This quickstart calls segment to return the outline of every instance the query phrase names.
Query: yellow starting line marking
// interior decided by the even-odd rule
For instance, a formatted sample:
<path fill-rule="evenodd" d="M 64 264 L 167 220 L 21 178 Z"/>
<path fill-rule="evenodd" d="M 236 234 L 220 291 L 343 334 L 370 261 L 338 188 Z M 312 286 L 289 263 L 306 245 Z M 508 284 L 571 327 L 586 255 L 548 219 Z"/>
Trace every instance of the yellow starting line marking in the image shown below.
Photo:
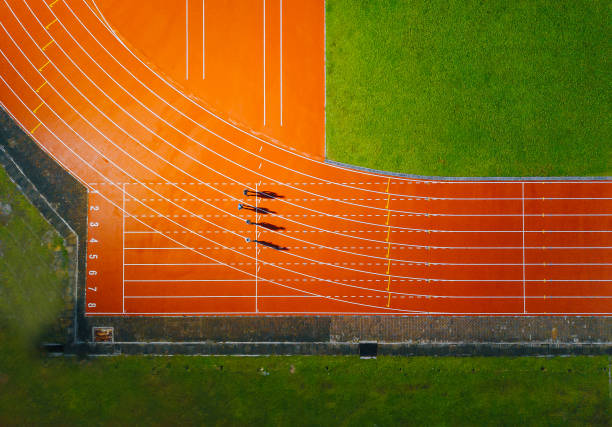
<path fill-rule="evenodd" d="M 42 102 L 41 101 L 40 105 L 37 106 L 33 111 L 34 114 L 36 114 L 36 113 L 44 103 Z"/>
<path fill-rule="evenodd" d="M 47 83 L 48 82 L 44 81 L 35 92 L 38 93 L 42 87 L 44 87 Z"/>
<path fill-rule="evenodd" d="M 43 123 L 39 122 L 38 123 L 30 132 L 31 134 L 35 133 L 33 132 L 37 130 L 36 129 Z"/>
<path fill-rule="evenodd" d="M 388 260 L 387 270 L 386 273 L 388 276 L 387 288 L 388 294 L 388 298 L 386 306 L 390 308 L 390 302 L 391 298 L 390 289 L 391 280 L 390 271 L 391 260 L 389 259 L 391 242 L 390 244 L 390 225 L 389 227 L 390 213 L 389 207 L 390 201 L 390 196 L 389 192 L 390 182 L 390 176 L 387 182 L 386 192 L 388 195 L 386 203 L 387 215 L 385 224 L 388 226 L 387 235 L 385 240 L 388 242 L 388 247 L 386 256 Z"/>
<path fill-rule="evenodd" d="M 47 47 L 48 48 L 53 42 L 54 44 L 54 40 L 52 38 L 52 40 L 48 42 L 45 46 L 43 46 L 42 50 L 45 51 Z"/>
<path fill-rule="evenodd" d="M 49 3 L 48 7 L 51 8 L 60 0 L 55 0 L 50 4 Z"/>
<path fill-rule="evenodd" d="M 45 64 L 38 69 L 39 72 L 43 70 L 50 62 L 51 61 L 47 61 Z"/>
<path fill-rule="evenodd" d="M 47 29 L 47 31 L 50 27 L 51 26 L 57 21 L 57 18 L 55 19 L 47 25 L 46 24 L 45 29 Z"/>

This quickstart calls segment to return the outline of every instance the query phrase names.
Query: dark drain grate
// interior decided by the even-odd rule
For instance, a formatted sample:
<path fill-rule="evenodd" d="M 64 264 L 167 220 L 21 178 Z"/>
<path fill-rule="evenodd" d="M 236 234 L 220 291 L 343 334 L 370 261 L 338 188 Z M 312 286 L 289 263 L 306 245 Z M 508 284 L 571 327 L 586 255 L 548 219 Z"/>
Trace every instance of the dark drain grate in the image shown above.
<path fill-rule="evenodd" d="M 360 342 L 359 345 L 359 352 L 360 358 L 376 358 L 378 349 L 378 343 L 376 342 Z"/>

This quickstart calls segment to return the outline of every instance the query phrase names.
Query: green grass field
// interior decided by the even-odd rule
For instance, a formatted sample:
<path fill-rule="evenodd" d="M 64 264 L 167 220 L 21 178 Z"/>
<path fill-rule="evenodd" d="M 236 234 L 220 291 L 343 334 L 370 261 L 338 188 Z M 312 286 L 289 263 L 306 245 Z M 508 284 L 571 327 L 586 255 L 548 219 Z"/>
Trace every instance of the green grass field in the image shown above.
<path fill-rule="evenodd" d="M 327 154 L 330 159 L 372 168 L 415 174 L 453 176 L 608 176 L 612 171 L 611 93 L 612 81 L 612 8 L 609 1 L 587 0 L 523 0 L 508 2 L 440 0 L 375 0 L 356 2 L 352 0 L 327 0 L 326 10 L 327 108 Z"/>
<path fill-rule="evenodd" d="M 380 358 L 376 360 L 361 360 L 355 357 L 110 357 L 85 359 L 69 358 L 42 358 L 34 348 L 52 327 L 63 306 L 63 295 L 68 286 L 66 270 L 66 252 L 57 235 L 15 188 L 0 167 L 0 251 L 0 425 L 380 425 L 610 425 L 612 408 L 608 380 L 609 359 L 604 357 L 538 358 Z"/>

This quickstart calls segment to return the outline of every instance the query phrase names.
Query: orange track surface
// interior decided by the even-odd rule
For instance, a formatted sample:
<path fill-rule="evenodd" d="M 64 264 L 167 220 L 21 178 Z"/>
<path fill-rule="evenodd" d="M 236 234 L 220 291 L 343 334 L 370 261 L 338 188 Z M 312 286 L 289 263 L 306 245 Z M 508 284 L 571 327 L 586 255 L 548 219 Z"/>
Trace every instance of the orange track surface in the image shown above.
<path fill-rule="evenodd" d="M 324 1 L 301 2 L 294 0 L 151 2 L 62 0 L 0 0 L 1 105 L 40 145 L 89 189 L 87 315 L 278 314 L 421 314 L 612 315 L 612 181 L 447 181 L 401 178 L 343 168 L 324 162 Z M 277 193 L 278 198 L 244 197 L 245 189 Z M 236 209 L 239 202 L 270 210 L 268 214 Z M 246 241 L 246 237 L 273 243 L 282 251 Z"/>

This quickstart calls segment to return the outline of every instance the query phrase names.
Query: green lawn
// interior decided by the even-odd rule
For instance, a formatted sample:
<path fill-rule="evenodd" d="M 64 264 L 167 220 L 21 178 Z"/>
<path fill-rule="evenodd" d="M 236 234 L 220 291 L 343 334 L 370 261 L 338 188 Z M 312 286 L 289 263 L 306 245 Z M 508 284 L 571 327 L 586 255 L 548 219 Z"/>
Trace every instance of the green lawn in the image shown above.
<path fill-rule="evenodd" d="M 612 174 L 611 90 L 612 84 L 612 8 L 609 1 L 577 0 L 458 1 L 454 0 L 327 0 L 326 12 L 327 104 L 327 154 L 330 159 L 372 168 L 415 174 L 457 176 L 597 176 Z"/>
<path fill-rule="evenodd" d="M 4 170 L 0 168 L 0 201 L 2 205 L 0 230 L 0 425 L 360 425 L 597 425 L 606 426 L 612 424 L 612 400 L 609 396 L 608 373 L 610 361 L 605 357 L 540 358 L 380 358 L 376 360 L 361 360 L 355 357 L 111 357 L 85 359 L 69 358 L 43 358 L 35 350 L 36 344 L 52 326 L 63 306 L 62 297 L 69 285 L 66 273 L 66 253 L 58 237 L 8 180 Z"/>

